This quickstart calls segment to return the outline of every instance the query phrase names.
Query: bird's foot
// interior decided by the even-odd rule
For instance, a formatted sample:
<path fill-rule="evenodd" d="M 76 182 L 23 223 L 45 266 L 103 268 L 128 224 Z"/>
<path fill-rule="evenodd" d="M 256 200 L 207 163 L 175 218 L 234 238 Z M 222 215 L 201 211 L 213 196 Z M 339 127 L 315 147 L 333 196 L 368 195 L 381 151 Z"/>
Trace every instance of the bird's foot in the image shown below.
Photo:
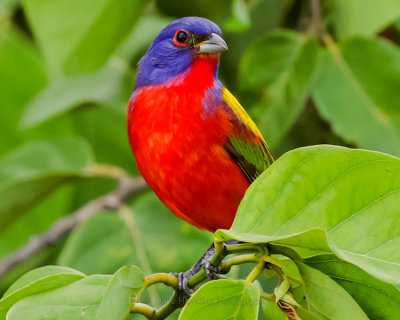
<path fill-rule="evenodd" d="M 189 286 L 189 281 L 192 277 L 196 275 L 200 269 L 204 269 L 207 277 L 210 280 L 215 280 L 220 279 L 220 276 L 219 276 L 221 268 L 218 266 L 212 266 L 210 262 L 207 262 L 197 270 L 192 268 L 184 272 L 174 273 L 170 273 L 173 275 L 178 279 L 178 290 L 183 292 L 186 296 L 190 297 L 192 294 L 192 292 Z"/>
<path fill-rule="evenodd" d="M 221 267 L 219 266 L 215 266 L 211 265 L 210 261 L 206 261 L 202 267 L 204 269 L 208 279 L 211 280 L 216 280 L 220 279 Z"/>
<path fill-rule="evenodd" d="M 197 272 L 195 272 L 192 268 L 184 272 L 174 273 L 170 273 L 173 275 L 178 279 L 178 290 L 183 293 L 184 293 L 185 296 L 190 297 L 192 294 L 192 292 L 189 286 L 189 279 L 193 277 Z"/>
<path fill-rule="evenodd" d="M 216 251 L 213 244 L 204 254 L 197 263 L 188 270 L 184 272 L 176 273 L 171 273 L 178 278 L 179 284 L 178 289 L 183 292 L 189 296 L 193 293 L 192 292 L 189 286 L 189 279 L 196 275 L 203 268 L 209 280 L 215 280 L 220 279 L 221 267 L 219 266 L 213 266 L 210 262 L 214 255 Z"/>

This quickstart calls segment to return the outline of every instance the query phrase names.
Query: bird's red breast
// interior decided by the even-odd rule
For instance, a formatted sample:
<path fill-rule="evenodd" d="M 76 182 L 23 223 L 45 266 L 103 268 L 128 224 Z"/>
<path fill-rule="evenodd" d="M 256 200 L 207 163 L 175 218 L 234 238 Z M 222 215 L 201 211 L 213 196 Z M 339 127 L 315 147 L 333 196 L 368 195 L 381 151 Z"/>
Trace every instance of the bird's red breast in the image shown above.
<path fill-rule="evenodd" d="M 128 131 L 131 145 L 140 173 L 157 195 L 177 216 L 198 227 L 212 231 L 222 228 L 230 228 L 238 206 L 250 183 L 224 147 L 228 134 L 232 129 L 232 124 L 222 105 L 212 112 L 206 111 L 203 102 L 207 90 L 214 87 L 214 73 L 219 58 L 200 55 L 194 58 L 191 69 L 166 83 L 141 87 L 136 90 L 129 103 L 128 118 Z"/>

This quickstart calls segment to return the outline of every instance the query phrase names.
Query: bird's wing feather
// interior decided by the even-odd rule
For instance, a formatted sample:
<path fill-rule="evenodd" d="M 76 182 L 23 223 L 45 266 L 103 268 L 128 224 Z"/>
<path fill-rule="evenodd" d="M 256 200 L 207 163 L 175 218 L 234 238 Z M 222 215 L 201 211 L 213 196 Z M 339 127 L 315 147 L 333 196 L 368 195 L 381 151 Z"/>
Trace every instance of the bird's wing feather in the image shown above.
<path fill-rule="evenodd" d="M 227 141 L 225 145 L 226 149 L 246 176 L 250 182 L 254 181 L 274 160 L 259 130 L 256 125 L 237 100 L 226 88 L 222 88 L 222 96 L 224 107 L 230 116 L 230 120 L 233 126 L 231 131 L 228 135 Z"/>

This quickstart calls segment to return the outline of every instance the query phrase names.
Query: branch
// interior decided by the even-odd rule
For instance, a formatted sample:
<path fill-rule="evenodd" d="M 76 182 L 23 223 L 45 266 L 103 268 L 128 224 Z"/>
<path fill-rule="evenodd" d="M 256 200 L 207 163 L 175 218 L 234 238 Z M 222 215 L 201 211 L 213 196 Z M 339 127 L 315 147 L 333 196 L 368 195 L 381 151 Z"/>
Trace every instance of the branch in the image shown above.
<path fill-rule="evenodd" d="M 119 185 L 117 189 L 107 194 L 89 202 L 71 214 L 56 221 L 48 230 L 41 234 L 31 237 L 28 243 L 9 256 L 0 261 L 0 278 L 2 277 L 18 265 L 25 261 L 34 254 L 50 245 L 55 243 L 65 234 L 69 232 L 79 224 L 102 210 L 108 210 L 117 211 L 121 206 L 124 200 L 133 193 L 142 189 L 147 185 L 142 178 L 123 177 L 119 179 Z"/>
<path fill-rule="evenodd" d="M 310 0 L 311 11 L 312 19 L 313 23 L 318 24 L 320 24 L 321 19 L 320 6 L 320 1 L 318 0 Z"/>
<path fill-rule="evenodd" d="M 248 282 L 253 282 L 260 273 L 264 270 L 265 266 L 264 256 L 269 255 L 267 247 L 263 244 L 238 243 L 240 244 L 227 245 L 222 242 L 215 240 L 216 253 L 210 261 L 212 265 L 221 267 L 221 273 L 228 273 L 232 266 L 247 263 L 255 263 L 257 264 L 246 280 Z M 155 309 L 147 305 L 141 304 L 137 308 L 135 303 L 131 309 L 131 313 L 140 313 L 150 320 L 161 320 L 166 318 L 177 309 L 184 306 L 189 297 L 183 292 L 178 290 L 178 280 L 174 275 L 162 273 L 157 273 L 146 277 L 144 289 L 146 289 L 157 283 L 162 283 L 174 289 L 174 293 L 171 299 L 159 309 Z M 192 289 L 208 278 L 203 268 L 198 273 L 189 279 L 188 286 Z M 244 252 L 253 252 L 250 254 L 239 255 L 228 259 L 222 260 L 228 255 L 234 253 L 242 253 Z M 264 298 L 274 300 L 275 296 L 272 294 L 264 293 Z"/>
<path fill-rule="evenodd" d="M 326 33 L 325 27 L 321 19 L 321 11 L 320 0 L 310 0 L 311 14 L 311 28 L 315 28 L 314 29 L 316 33 L 317 37 L 321 39 L 327 32 Z"/>

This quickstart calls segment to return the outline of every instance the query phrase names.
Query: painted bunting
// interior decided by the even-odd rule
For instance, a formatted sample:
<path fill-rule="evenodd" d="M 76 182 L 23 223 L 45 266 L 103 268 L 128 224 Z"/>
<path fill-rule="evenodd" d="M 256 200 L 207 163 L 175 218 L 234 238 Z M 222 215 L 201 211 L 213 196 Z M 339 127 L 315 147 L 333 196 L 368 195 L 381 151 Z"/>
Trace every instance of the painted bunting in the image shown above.
<path fill-rule="evenodd" d="M 156 194 L 174 214 L 199 228 L 214 231 L 220 228 L 229 228 L 233 221 L 239 204 L 251 182 L 274 161 L 258 128 L 236 99 L 222 84 L 218 79 L 219 55 L 228 48 L 222 37 L 222 32 L 216 24 L 204 18 L 196 17 L 186 17 L 174 21 L 162 30 L 139 62 L 135 88 L 128 105 L 128 131 L 131 145 L 139 171 Z"/>

